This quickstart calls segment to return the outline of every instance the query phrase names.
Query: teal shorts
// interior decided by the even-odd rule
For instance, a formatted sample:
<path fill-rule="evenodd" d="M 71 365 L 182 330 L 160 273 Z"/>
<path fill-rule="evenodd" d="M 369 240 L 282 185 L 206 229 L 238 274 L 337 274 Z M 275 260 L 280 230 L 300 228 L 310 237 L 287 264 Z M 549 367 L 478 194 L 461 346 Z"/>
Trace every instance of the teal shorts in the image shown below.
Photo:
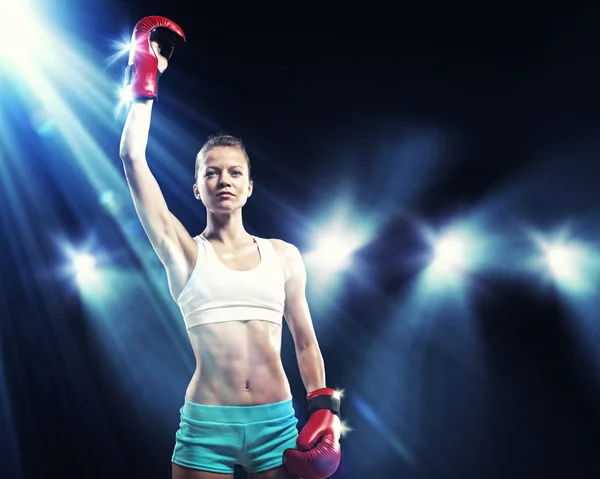
<path fill-rule="evenodd" d="M 180 411 L 180 427 L 176 434 L 176 441 L 172 459 L 173 463 L 185 467 L 210 472 L 232 474 L 236 463 L 249 473 L 261 472 L 283 465 L 283 451 L 288 448 L 295 448 L 298 435 L 297 422 L 291 399 L 281 402 L 271 404 L 251 406 L 211 406 L 192 403 L 186 399 Z"/>

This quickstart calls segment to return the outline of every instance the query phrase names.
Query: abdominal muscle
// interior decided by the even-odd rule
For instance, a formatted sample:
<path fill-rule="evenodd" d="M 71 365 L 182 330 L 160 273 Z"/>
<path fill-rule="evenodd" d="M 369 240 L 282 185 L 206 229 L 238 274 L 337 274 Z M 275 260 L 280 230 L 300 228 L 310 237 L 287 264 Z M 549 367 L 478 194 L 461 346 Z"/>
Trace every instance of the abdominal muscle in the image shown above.
<path fill-rule="evenodd" d="M 196 369 L 186 391 L 186 399 L 194 403 L 208 405 L 256 405 L 280 402 L 291 398 L 290 386 L 280 358 L 282 326 L 270 322 L 258 320 L 249 320 L 206 324 L 191 328 L 188 332 L 196 360 Z"/>

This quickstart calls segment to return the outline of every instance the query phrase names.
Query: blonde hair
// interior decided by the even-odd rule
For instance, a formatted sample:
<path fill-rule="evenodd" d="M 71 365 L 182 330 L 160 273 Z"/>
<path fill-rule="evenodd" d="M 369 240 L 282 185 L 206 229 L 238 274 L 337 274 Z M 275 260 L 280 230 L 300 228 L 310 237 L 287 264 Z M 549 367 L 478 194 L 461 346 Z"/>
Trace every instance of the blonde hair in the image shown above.
<path fill-rule="evenodd" d="M 196 156 L 194 178 L 197 179 L 198 171 L 208 152 L 215 147 L 237 147 L 243 152 L 246 159 L 249 172 L 250 173 L 251 169 L 250 160 L 245 147 L 241 139 L 230 135 L 223 134 L 219 134 L 208 138 Z"/>

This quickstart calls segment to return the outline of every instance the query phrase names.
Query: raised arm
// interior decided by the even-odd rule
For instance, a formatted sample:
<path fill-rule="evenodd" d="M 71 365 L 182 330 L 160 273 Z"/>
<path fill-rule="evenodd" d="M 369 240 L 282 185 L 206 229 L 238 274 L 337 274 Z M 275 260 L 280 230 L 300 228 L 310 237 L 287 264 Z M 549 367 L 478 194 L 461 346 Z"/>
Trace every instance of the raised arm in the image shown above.
<path fill-rule="evenodd" d="M 130 56 L 128 71 L 131 83 L 131 89 L 134 100 L 130 107 L 122 134 L 120 145 L 120 155 L 137 214 L 150 241 L 159 258 L 167 270 L 172 292 L 176 294 L 186 280 L 195 261 L 197 249 L 196 243 L 181 223 L 170 211 L 159 186 L 147 163 L 146 153 L 153 103 L 157 96 L 157 83 L 159 74 L 166 70 L 168 59 L 172 52 L 173 39 L 160 32 L 174 24 L 167 19 L 160 17 L 147 17 L 136 24 L 133 37 L 136 47 Z"/>

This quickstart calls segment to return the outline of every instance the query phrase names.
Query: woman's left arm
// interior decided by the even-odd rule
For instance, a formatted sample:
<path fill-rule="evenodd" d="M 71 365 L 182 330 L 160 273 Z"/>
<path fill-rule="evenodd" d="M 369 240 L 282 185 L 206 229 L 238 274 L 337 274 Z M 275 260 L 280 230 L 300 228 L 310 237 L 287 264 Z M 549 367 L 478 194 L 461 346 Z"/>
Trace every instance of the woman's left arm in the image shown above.
<path fill-rule="evenodd" d="M 286 295 L 284 315 L 294 340 L 298 365 L 307 394 L 307 402 L 309 418 L 297 437 L 297 447 L 284 450 L 284 464 L 287 470 L 297 477 L 328 477 L 334 474 L 340 464 L 341 452 L 339 440 L 341 435 L 340 408 L 340 398 L 334 390 L 325 386 L 325 373 L 323 360 L 315 333 L 305 294 L 306 284 L 306 269 L 299 250 L 294 245 L 286 244 L 284 259 L 286 275 L 285 291 Z"/>
<path fill-rule="evenodd" d="M 299 370 L 307 393 L 320 389 L 325 387 L 325 369 L 323 359 L 316 336 L 306 296 L 306 282 L 307 278 L 305 265 L 300 252 L 293 244 L 285 243 L 283 254 L 284 269 L 286 274 L 285 291 L 286 297 L 284 311 L 284 316 L 293 338 Z"/>

